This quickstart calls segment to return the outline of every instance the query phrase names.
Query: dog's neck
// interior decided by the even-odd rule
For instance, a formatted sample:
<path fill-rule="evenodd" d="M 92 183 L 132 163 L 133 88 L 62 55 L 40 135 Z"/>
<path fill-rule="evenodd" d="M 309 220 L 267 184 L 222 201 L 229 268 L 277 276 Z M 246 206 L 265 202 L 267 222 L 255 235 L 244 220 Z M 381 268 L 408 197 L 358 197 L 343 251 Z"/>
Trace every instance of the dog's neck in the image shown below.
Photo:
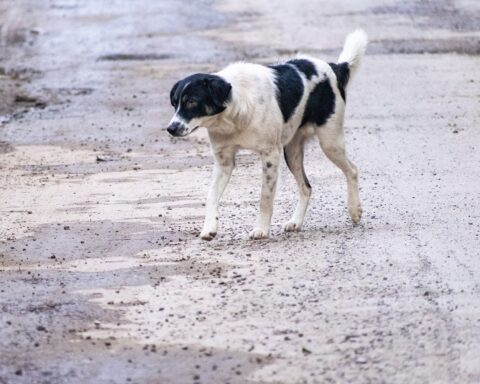
<path fill-rule="evenodd" d="M 241 130 L 241 126 L 239 126 L 238 122 L 244 120 L 238 118 L 238 112 L 233 110 L 230 103 L 225 110 L 218 114 L 211 116 L 206 117 L 203 121 L 202 125 L 207 128 L 209 132 L 224 135 L 228 135 L 232 134 Z"/>

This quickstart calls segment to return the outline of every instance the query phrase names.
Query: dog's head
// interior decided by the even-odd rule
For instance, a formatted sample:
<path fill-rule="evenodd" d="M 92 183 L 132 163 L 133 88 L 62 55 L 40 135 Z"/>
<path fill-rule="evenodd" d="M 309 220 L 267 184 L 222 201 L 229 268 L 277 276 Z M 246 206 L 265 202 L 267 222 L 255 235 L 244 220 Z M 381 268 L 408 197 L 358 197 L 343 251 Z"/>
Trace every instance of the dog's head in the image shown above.
<path fill-rule="evenodd" d="M 226 105 L 231 97 L 231 85 L 219 76 L 207 74 L 194 74 L 179 81 L 174 85 L 170 93 L 171 104 L 175 109 L 175 114 L 169 124 L 167 130 L 172 136 L 181 137 L 189 134 L 202 125 L 206 118 L 221 113 L 226 109 Z"/>

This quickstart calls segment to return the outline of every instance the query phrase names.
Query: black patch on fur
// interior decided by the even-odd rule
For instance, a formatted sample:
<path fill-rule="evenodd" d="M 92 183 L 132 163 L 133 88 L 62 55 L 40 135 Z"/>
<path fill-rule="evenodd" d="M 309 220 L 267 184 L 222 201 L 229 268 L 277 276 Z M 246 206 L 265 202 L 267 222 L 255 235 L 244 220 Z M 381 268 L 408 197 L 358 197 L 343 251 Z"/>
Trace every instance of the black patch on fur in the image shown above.
<path fill-rule="evenodd" d="M 305 173 L 305 171 L 302 163 L 302 172 L 305 185 L 310 189 L 312 188 L 310 183 Z M 288 158 L 288 153 L 286 149 L 286 147 L 284 147 L 284 155 L 285 161 L 288 167 L 292 174 L 294 174 L 294 173 L 289 163 Z M 304 145 L 303 143 L 299 145 Z"/>
<path fill-rule="evenodd" d="M 269 66 L 275 73 L 275 83 L 277 88 L 276 97 L 283 116 L 284 122 L 288 121 L 294 112 L 302 97 L 304 89 L 303 83 L 301 78 L 297 71 L 292 66 L 285 64 Z"/>
<path fill-rule="evenodd" d="M 178 103 L 180 95 L 180 89 L 179 89 L 182 82 L 181 80 L 179 81 L 177 81 L 173 86 L 170 92 L 170 101 L 172 106 L 175 107 Z"/>
<path fill-rule="evenodd" d="M 313 76 L 317 76 L 318 74 L 314 64 L 310 61 L 305 59 L 296 59 L 286 62 L 293 65 L 306 76 L 306 77 L 309 81 Z"/>
<path fill-rule="evenodd" d="M 312 189 L 311 184 L 310 184 L 308 179 L 306 175 L 304 170 L 303 169 L 303 174 L 304 182 L 306 185 L 308 189 Z"/>
<path fill-rule="evenodd" d="M 287 152 L 285 146 L 284 149 L 284 158 L 288 168 L 291 170 L 290 167 L 288 160 L 288 157 Z"/>
<path fill-rule="evenodd" d="M 325 79 L 316 85 L 310 94 L 306 105 L 302 121 L 300 127 L 308 123 L 313 123 L 319 126 L 323 125 L 333 113 L 335 108 L 335 95 L 328 79 Z"/>
<path fill-rule="evenodd" d="M 346 101 L 346 89 L 349 79 L 350 75 L 350 71 L 348 63 L 343 63 L 337 64 L 333 63 L 329 63 L 330 66 L 334 72 L 336 76 L 337 80 L 337 85 L 344 101 Z"/>
<path fill-rule="evenodd" d="M 266 163 L 266 167 L 268 168 L 272 167 L 272 163 L 268 161 Z"/>
<path fill-rule="evenodd" d="M 176 108 L 180 105 L 179 115 L 187 122 L 194 118 L 214 115 L 224 111 L 228 102 L 231 98 L 231 85 L 219 76 L 199 73 L 189 76 L 182 80 L 177 82 L 172 88 L 170 94 L 171 105 Z"/>

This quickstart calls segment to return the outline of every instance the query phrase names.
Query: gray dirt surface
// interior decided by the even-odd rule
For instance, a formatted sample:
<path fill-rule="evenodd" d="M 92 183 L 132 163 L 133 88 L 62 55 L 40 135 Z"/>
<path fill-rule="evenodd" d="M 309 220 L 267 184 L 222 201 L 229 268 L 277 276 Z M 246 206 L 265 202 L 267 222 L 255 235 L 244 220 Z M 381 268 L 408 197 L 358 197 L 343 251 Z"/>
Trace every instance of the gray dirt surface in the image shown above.
<path fill-rule="evenodd" d="M 205 384 L 396 383 L 480 383 L 480 3 L 475 0 L 404 1 L 357 0 L 185 1 L 3 0 L 0 5 L 0 384 L 201 383 Z M 283 234 L 280 227 L 293 211 L 297 192 L 293 178 L 283 166 L 270 239 L 252 242 L 246 238 L 257 214 L 261 171 L 258 156 L 243 152 L 221 205 L 220 232 L 209 244 L 199 240 L 212 164 L 205 131 L 184 139 L 169 138 L 164 129 L 172 114 L 168 95 L 173 82 L 192 72 L 213 71 L 233 61 L 276 62 L 301 52 L 335 61 L 346 34 L 358 26 L 366 29 L 371 41 L 363 66 L 349 87 L 346 125 L 347 151 L 359 169 L 364 216 L 359 227 L 351 225 L 346 208 L 346 184 L 340 172 L 324 158 L 316 141 L 309 143 L 305 165 L 314 190 L 303 233 Z"/>

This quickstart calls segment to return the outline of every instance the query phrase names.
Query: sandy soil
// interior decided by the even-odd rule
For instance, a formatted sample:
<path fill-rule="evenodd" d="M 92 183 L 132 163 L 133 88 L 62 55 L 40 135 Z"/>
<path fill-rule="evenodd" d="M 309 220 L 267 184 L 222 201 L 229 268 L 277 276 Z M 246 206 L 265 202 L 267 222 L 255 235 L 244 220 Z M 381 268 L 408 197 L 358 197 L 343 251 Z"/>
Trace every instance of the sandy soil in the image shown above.
<path fill-rule="evenodd" d="M 473 0 L 403 1 L 355 0 L 314 2 L 310 0 L 157 2 L 147 1 L 3 0 L 0 11 L 0 383 L 257 383 L 480 383 L 480 52 L 479 3 Z M 234 60 L 277 61 L 301 51 L 335 61 L 347 32 L 357 27 L 364 27 L 372 39 L 364 65 L 350 87 L 346 126 L 348 151 L 358 167 L 365 216 L 360 226 L 353 227 L 346 212 L 344 177 L 324 157 L 315 141 L 309 144 L 306 163 L 314 193 L 303 233 L 285 235 L 280 228 L 295 206 L 295 185 L 292 176 L 283 167 L 270 240 L 252 242 L 246 239 L 257 212 L 260 183 L 258 156 L 243 152 L 222 203 L 219 236 L 209 244 L 199 240 L 212 163 L 205 132 L 198 132 L 185 139 L 171 139 L 163 129 L 173 113 L 167 96 L 174 81 L 188 73 L 215 70 Z"/>

